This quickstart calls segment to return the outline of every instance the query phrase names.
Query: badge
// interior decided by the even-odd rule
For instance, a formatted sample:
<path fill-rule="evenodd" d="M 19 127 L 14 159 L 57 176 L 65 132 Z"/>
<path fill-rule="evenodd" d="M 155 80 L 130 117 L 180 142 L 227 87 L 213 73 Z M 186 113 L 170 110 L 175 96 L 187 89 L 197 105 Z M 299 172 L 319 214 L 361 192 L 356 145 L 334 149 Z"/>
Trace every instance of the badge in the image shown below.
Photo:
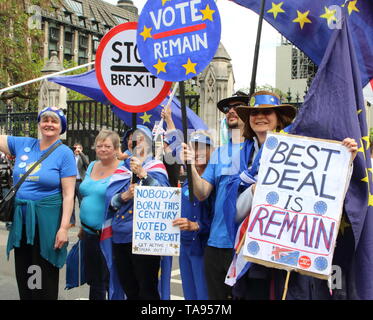
<path fill-rule="evenodd" d="M 18 168 L 25 168 L 27 164 L 25 162 L 21 162 L 18 166 L 20 167 Z"/>
<path fill-rule="evenodd" d="M 30 158 L 26 155 L 23 155 L 19 158 L 23 161 L 26 161 Z"/>
<path fill-rule="evenodd" d="M 25 147 L 24 150 L 24 152 L 29 153 L 31 150 L 31 148 L 27 147 Z"/>

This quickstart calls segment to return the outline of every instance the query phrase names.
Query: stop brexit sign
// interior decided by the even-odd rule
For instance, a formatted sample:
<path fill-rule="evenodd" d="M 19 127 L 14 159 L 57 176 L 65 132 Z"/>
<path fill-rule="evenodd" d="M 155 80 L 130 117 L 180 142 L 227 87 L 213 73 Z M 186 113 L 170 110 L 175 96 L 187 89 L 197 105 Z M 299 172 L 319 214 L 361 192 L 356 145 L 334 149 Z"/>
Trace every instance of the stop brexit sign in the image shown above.
<path fill-rule="evenodd" d="M 172 83 L 159 79 L 148 71 L 144 65 L 137 50 L 136 36 L 137 28 L 137 22 L 129 22 L 117 26 L 112 29 L 105 35 L 101 41 L 96 54 L 96 74 L 100 87 L 105 95 L 112 104 L 128 112 L 138 113 L 147 111 L 156 107 L 163 101 L 169 92 Z"/>

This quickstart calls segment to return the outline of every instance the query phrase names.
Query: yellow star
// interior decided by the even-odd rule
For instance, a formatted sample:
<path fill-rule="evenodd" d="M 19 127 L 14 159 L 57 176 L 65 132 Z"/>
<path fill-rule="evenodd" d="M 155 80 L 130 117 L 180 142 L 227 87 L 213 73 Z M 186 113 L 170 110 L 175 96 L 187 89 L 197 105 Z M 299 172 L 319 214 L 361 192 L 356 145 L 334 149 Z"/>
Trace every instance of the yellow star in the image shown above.
<path fill-rule="evenodd" d="M 368 206 L 373 206 L 373 195 L 369 193 L 368 202 Z"/>
<path fill-rule="evenodd" d="M 363 140 L 366 142 L 366 149 L 367 151 L 370 147 L 370 141 L 369 136 L 363 136 L 362 139 Z"/>
<path fill-rule="evenodd" d="M 166 72 L 165 66 L 167 65 L 167 62 L 162 62 L 159 58 L 157 64 L 154 65 L 154 66 L 157 70 L 157 74 L 159 74 L 161 72 Z"/>
<path fill-rule="evenodd" d="M 356 6 L 357 0 L 352 0 L 354 1 L 350 1 L 348 4 L 348 12 L 350 16 L 353 11 L 359 12 L 359 10 Z"/>
<path fill-rule="evenodd" d="M 165 3 L 168 1 L 172 1 L 170 0 L 162 0 L 162 6 L 166 4 Z"/>
<path fill-rule="evenodd" d="M 339 229 L 343 237 L 346 228 L 351 227 L 351 226 L 346 220 L 346 219 L 345 215 L 342 215 L 342 219 L 341 220 Z"/>
<path fill-rule="evenodd" d="M 297 18 L 294 19 L 293 22 L 298 22 L 300 24 L 300 28 L 303 29 L 305 23 L 313 23 L 306 17 L 309 15 L 310 11 L 307 11 L 303 13 L 297 10 Z"/>
<path fill-rule="evenodd" d="M 278 14 L 278 13 L 282 13 L 286 12 L 280 7 L 283 5 L 283 2 L 276 4 L 273 2 L 272 3 L 272 8 L 267 11 L 269 13 L 273 13 L 274 19 L 276 19 Z"/>
<path fill-rule="evenodd" d="M 143 36 L 143 40 L 146 41 L 147 38 L 152 38 L 151 32 L 152 28 L 153 27 L 147 28 L 144 24 L 144 28 L 142 33 L 139 34 L 142 36 Z"/>
<path fill-rule="evenodd" d="M 144 112 L 143 116 L 139 117 L 140 118 L 143 120 L 143 124 L 147 123 L 151 123 L 150 118 L 153 116 L 150 114 L 146 114 L 148 113 Z"/>
<path fill-rule="evenodd" d="M 325 7 L 324 6 L 325 10 L 325 13 L 319 16 L 322 18 L 326 19 L 328 24 L 328 25 L 332 23 L 332 21 L 337 21 L 337 20 L 336 16 L 335 18 L 336 10 L 330 10 L 329 8 Z"/>
<path fill-rule="evenodd" d="M 208 4 L 204 10 L 200 10 L 200 11 L 203 15 L 202 21 L 207 20 L 213 21 L 213 15 L 215 11 L 216 10 L 211 10 L 209 6 Z"/>
<path fill-rule="evenodd" d="M 186 64 L 182 65 L 186 70 L 186 75 L 188 75 L 190 73 L 195 73 L 196 75 L 195 65 L 196 67 L 197 63 L 193 63 L 190 59 L 189 57 L 188 60 Z"/>

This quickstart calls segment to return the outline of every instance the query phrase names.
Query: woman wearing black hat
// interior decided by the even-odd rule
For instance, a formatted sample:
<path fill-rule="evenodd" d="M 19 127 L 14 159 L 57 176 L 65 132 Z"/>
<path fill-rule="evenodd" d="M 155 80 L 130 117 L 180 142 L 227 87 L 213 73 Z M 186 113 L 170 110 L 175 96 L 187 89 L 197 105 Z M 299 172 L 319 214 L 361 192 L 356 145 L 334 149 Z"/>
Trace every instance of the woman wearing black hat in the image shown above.
<path fill-rule="evenodd" d="M 259 169 L 262 146 L 266 140 L 267 132 L 279 132 L 283 130 L 287 132 L 290 128 L 291 123 L 296 114 L 296 110 L 293 106 L 285 104 L 281 104 L 280 99 L 277 95 L 271 92 L 261 91 L 253 94 L 251 98 L 249 106 L 238 107 L 236 111 L 239 116 L 245 123 L 244 133 L 247 143 L 251 143 L 249 161 L 246 169 L 238 175 L 231 178 L 226 205 L 227 211 L 226 219 L 234 238 L 238 226 L 250 213 L 253 196 L 255 189 L 255 185 Z M 233 285 L 233 293 L 236 298 L 241 299 L 263 299 L 276 298 L 275 281 L 272 281 L 280 271 L 272 269 L 256 264 L 252 264 L 248 271 Z M 342 142 L 352 152 L 356 153 L 357 147 L 355 140 L 347 138 Z"/>
<path fill-rule="evenodd" d="M 67 252 L 68 230 L 73 207 L 75 180 L 77 171 L 73 151 L 62 143 L 40 164 L 33 171 L 22 184 L 15 197 L 15 211 L 12 226 L 8 237 L 7 254 L 14 248 L 16 278 L 21 300 L 39 300 L 44 299 L 53 300 L 58 298 L 59 269 L 64 265 Z M 0 136 L 0 151 L 16 156 L 13 174 L 14 183 L 18 182 L 22 175 L 49 150 L 60 143 L 60 135 L 66 131 L 66 119 L 62 111 L 56 108 L 50 107 L 42 110 L 38 116 L 39 130 L 41 135 L 40 139 L 25 137 Z"/>

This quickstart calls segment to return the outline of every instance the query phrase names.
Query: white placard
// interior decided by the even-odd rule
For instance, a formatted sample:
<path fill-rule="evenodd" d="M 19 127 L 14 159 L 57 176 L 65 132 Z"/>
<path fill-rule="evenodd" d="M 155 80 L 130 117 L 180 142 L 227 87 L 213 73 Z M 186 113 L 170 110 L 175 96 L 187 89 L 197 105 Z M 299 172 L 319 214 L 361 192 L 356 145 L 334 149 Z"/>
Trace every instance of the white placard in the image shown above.
<path fill-rule="evenodd" d="M 172 221 L 181 217 L 181 188 L 162 187 L 136 186 L 135 190 L 134 205 L 133 236 L 132 251 L 135 254 L 155 255 L 166 256 L 179 256 L 180 250 L 180 228 L 172 226 Z"/>
<path fill-rule="evenodd" d="M 293 270 L 319 278 L 326 279 L 331 274 L 332 260 L 342 212 L 342 208 L 350 176 L 350 169 L 351 153 L 339 142 L 316 139 L 283 134 L 268 134 L 267 139 L 263 147 L 257 183 L 243 250 L 243 254 L 248 260 L 271 267 L 289 270 Z"/>

